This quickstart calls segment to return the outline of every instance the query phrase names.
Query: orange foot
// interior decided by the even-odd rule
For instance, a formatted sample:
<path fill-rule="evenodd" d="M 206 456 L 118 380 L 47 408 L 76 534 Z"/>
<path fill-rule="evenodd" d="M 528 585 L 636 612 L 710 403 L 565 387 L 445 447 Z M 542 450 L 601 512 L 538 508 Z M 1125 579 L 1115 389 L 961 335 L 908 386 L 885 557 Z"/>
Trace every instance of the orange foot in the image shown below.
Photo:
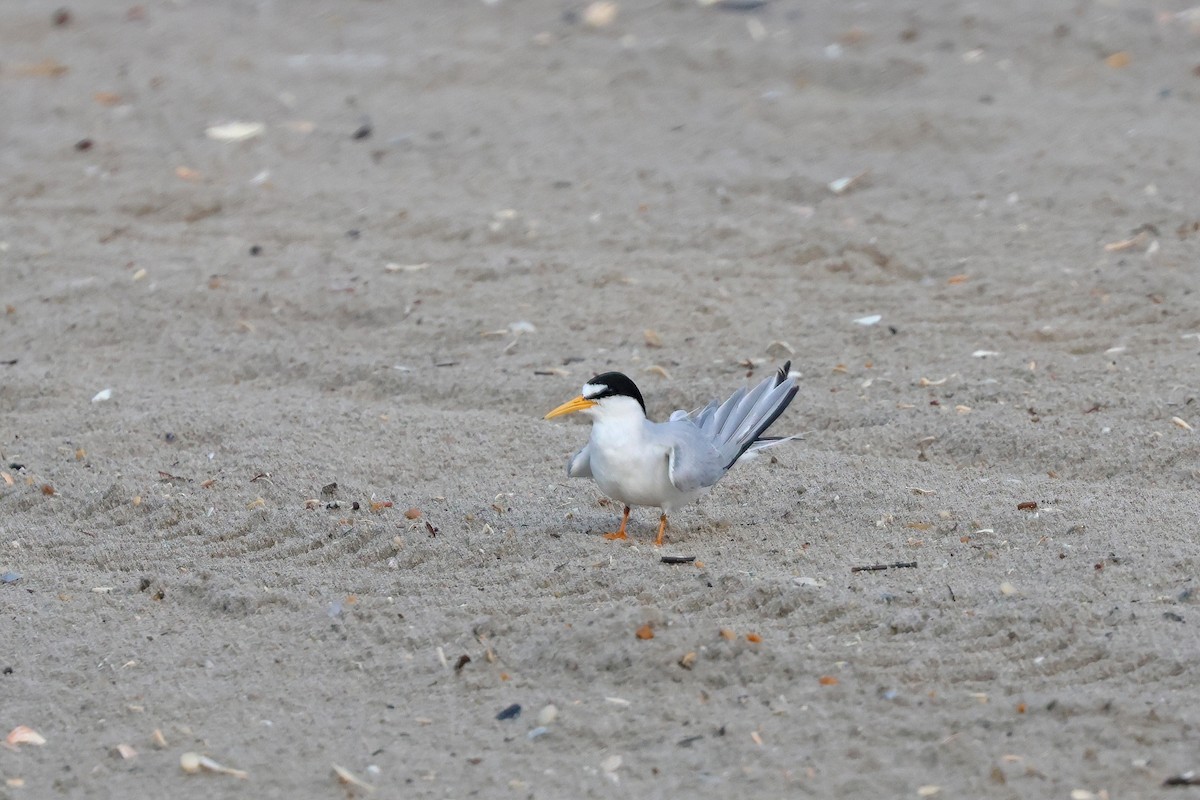
<path fill-rule="evenodd" d="M 661 547 L 663 543 L 664 534 L 668 524 L 667 516 L 664 512 L 660 518 L 660 524 L 658 530 L 657 536 L 654 543 L 655 547 Z"/>
<path fill-rule="evenodd" d="M 628 539 L 626 532 L 626 528 L 630 514 L 630 507 L 625 505 L 623 516 L 618 531 L 607 533 L 603 537 L 608 540 L 624 540 Z"/>

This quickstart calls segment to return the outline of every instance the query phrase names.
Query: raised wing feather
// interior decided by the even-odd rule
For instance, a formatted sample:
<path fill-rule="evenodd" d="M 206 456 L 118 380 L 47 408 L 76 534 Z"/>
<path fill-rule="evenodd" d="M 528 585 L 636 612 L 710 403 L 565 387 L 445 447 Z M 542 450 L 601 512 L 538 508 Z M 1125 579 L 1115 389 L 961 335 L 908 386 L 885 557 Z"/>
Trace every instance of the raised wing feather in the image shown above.
<path fill-rule="evenodd" d="M 693 416 L 694 421 L 721 456 L 722 468 L 727 471 L 748 450 L 754 448 L 759 438 L 787 407 L 797 392 L 795 381 L 787 376 L 791 366 L 789 361 L 780 370 L 751 389 L 740 388 L 718 406 L 714 400 Z"/>

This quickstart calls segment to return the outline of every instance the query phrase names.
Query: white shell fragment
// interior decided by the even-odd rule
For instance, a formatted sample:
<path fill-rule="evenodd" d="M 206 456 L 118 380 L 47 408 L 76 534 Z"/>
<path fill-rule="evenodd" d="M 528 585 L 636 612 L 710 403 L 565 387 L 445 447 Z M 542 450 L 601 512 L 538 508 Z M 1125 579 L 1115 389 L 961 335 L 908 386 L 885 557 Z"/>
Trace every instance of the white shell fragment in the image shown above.
<path fill-rule="evenodd" d="M 428 262 L 409 264 L 401 264 L 394 262 L 390 262 L 385 265 L 385 271 L 393 273 L 398 272 L 405 272 L 410 273 L 425 270 L 430 266 Z"/>
<path fill-rule="evenodd" d="M 331 765 L 334 772 L 340 783 L 362 789 L 369 793 L 374 791 L 374 786 L 367 783 L 354 775 L 348 770 L 335 763 Z"/>
<path fill-rule="evenodd" d="M 42 746 L 46 744 L 46 739 L 30 727 L 23 725 L 19 725 L 12 730 L 7 736 L 5 740 L 5 744 L 12 746 L 23 744 L 29 744 L 37 746 Z"/>
<path fill-rule="evenodd" d="M 540 710 L 537 716 L 537 722 L 543 726 L 547 726 L 553 723 L 556 719 L 558 715 L 558 708 L 553 704 L 549 704 Z"/>
<path fill-rule="evenodd" d="M 1171 422 L 1182 429 L 1189 431 L 1193 431 L 1193 426 L 1178 416 L 1171 417 Z"/>
<path fill-rule="evenodd" d="M 223 774 L 242 779 L 248 779 L 248 772 L 227 767 L 206 756 L 193 752 L 185 752 L 180 757 L 180 767 L 185 772 L 191 774 L 207 771 L 219 774 Z"/>
<path fill-rule="evenodd" d="M 109 400 L 112 396 L 112 388 L 106 388 L 94 395 L 91 400 L 92 403 L 97 403 Z"/>
<path fill-rule="evenodd" d="M 855 319 L 854 323 L 864 327 L 878 324 L 881 320 L 882 316 L 878 314 L 874 314 Z"/>
<path fill-rule="evenodd" d="M 232 122 L 226 124 L 211 126 L 206 129 L 206 136 L 211 139 L 224 142 L 239 142 L 251 139 L 263 134 L 266 128 L 265 124 L 258 122 Z"/>
<path fill-rule="evenodd" d="M 972 353 L 972 356 L 976 358 L 983 358 L 1000 355 L 999 351 L 980 349 L 982 350 L 977 350 Z"/>
<path fill-rule="evenodd" d="M 773 358 L 784 358 L 794 355 L 794 350 L 787 342 L 777 340 L 771 342 L 766 349 L 766 353 Z"/>
<path fill-rule="evenodd" d="M 842 194 L 852 189 L 864 179 L 870 170 L 864 170 L 852 176 L 842 177 L 831 181 L 828 185 L 829 190 L 835 194 Z"/>
<path fill-rule="evenodd" d="M 530 322 L 526 320 L 521 320 L 510 323 L 508 327 L 510 332 L 514 334 L 533 333 L 537 331 L 536 327 Z"/>
<path fill-rule="evenodd" d="M 599 1 L 588 4 L 584 11 L 583 18 L 586 25 L 595 28 L 603 28 L 612 24 L 618 12 L 618 6 L 617 2 Z"/>

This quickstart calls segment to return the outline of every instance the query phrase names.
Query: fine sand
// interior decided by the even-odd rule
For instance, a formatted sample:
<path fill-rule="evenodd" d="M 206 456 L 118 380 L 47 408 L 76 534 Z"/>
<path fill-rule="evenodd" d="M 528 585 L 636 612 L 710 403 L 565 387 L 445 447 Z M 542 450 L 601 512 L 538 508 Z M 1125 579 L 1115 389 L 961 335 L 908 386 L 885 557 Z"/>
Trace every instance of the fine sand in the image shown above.
<path fill-rule="evenodd" d="M 0 748 L 0 798 L 338 798 L 367 791 L 338 782 L 336 763 L 386 798 L 535 797 L 1150 798 L 1191 792 L 1162 784 L 1200 766 L 1198 538 L 1200 347 L 1200 12 L 1177 0 L 734 2 L 621 2 L 614 19 L 582 2 L 166 0 L 79 3 L 55 21 L 56 2 L 8 0 L 0 10 L 0 641 L 0 736 L 26 725 L 46 740 Z M 773 432 L 805 438 L 735 470 L 698 504 L 674 516 L 664 549 L 651 546 L 658 511 L 637 510 L 628 544 L 603 540 L 620 513 L 590 482 L 567 479 L 565 460 L 588 436 L 581 419 L 541 420 L 597 371 L 622 370 L 639 382 L 653 417 L 696 406 L 775 369 L 790 350 L 801 390 Z M 186 774 L 183 754 L 199 753 L 247 775 Z"/>

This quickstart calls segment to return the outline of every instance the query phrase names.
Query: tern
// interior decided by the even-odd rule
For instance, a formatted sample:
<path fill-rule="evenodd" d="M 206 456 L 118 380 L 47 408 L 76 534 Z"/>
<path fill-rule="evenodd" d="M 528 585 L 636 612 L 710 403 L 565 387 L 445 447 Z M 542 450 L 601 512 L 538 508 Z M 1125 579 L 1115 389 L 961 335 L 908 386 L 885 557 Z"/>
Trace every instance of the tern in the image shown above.
<path fill-rule="evenodd" d="M 743 386 L 722 403 L 714 400 L 694 412 L 675 411 L 665 423 L 648 420 L 643 396 L 634 382 L 621 372 L 608 372 L 595 376 L 584 385 L 580 395 L 550 411 L 545 420 L 580 411 L 593 421 L 589 442 L 568 461 L 568 477 L 592 478 L 605 494 L 625 505 L 619 529 L 604 536 L 609 539 L 625 539 L 631 505 L 662 508 L 655 546 L 661 546 L 670 513 L 694 501 L 712 487 L 744 456 L 798 437 L 766 438 L 762 436 L 784 411 L 798 391 L 795 380 L 789 376 L 790 361 L 752 389 Z"/>

